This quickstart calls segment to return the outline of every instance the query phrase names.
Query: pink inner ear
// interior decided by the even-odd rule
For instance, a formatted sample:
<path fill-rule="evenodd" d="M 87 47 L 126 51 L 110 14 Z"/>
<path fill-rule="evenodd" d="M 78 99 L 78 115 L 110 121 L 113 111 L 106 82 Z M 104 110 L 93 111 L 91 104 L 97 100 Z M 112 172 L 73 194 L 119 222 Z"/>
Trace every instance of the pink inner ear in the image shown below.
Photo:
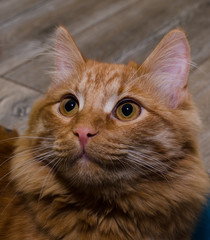
<path fill-rule="evenodd" d="M 55 64 L 55 76 L 56 80 L 64 80 L 71 76 L 77 69 L 75 68 L 77 68 L 79 64 L 84 63 L 84 60 L 76 45 L 68 32 L 65 28 L 61 27 L 60 26 L 57 30 L 56 34 L 55 51 L 55 60 L 54 58 Z"/>
<path fill-rule="evenodd" d="M 174 30 L 167 34 L 146 61 L 145 64 L 150 66 L 149 68 L 153 77 L 153 84 L 156 84 L 158 88 L 160 93 L 166 100 L 168 105 L 172 108 L 176 108 L 183 102 L 188 99 L 188 94 L 187 83 L 190 66 L 190 50 L 189 45 L 184 33 L 179 30 Z"/>
<path fill-rule="evenodd" d="M 164 61 L 159 63 L 159 70 L 162 72 L 168 73 L 172 75 L 174 75 L 175 78 L 178 77 L 180 78 L 176 81 L 174 81 L 174 84 L 181 85 L 180 87 L 184 85 L 182 84 L 187 81 L 189 61 L 189 55 L 187 55 L 185 43 L 181 41 L 175 45 L 168 49 L 164 49 L 167 51 L 165 53 L 163 50 L 163 57 Z"/>
<path fill-rule="evenodd" d="M 58 43 L 56 43 L 56 50 L 55 63 L 56 71 L 70 71 L 74 70 L 72 68 L 71 62 L 68 61 L 69 56 L 66 56 L 67 52 L 68 52 L 62 44 Z"/>

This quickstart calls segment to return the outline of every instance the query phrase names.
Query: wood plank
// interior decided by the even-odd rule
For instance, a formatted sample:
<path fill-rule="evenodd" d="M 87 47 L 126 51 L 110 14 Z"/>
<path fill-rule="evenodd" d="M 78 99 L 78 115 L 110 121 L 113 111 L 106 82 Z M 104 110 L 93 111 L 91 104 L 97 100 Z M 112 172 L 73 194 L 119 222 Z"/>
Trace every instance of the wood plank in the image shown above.
<path fill-rule="evenodd" d="M 61 18 L 61 13 L 64 14 L 67 12 L 63 12 L 63 8 L 67 7 L 71 7 L 75 0 L 63 1 L 65 0 L 51 0 L 39 5 L 38 7 L 34 9 L 32 8 L 22 14 L 0 26 L 0 30 L 1 34 L 0 38 L 0 42 L 5 45 L 11 47 L 16 43 L 27 38 L 34 37 L 37 33 L 41 33 L 45 29 L 49 27 L 51 20 L 54 24 L 56 20 L 56 10 Z"/>
<path fill-rule="evenodd" d="M 74 35 L 74 29 L 78 29 L 79 25 L 75 22 L 74 28 L 72 28 L 75 39 L 85 56 L 104 61 L 114 61 L 118 60 L 123 62 L 127 62 L 127 57 L 137 60 L 139 63 L 151 51 L 152 43 L 155 41 L 160 40 L 160 35 L 170 29 L 172 23 L 167 21 L 169 18 L 174 23 L 181 17 L 191 13 L 193 9 L 197 8 L 198 2 L 194 0 L 188 0 L 186 1 L 178 0 L 172 5 L 168 5 L 166 0 L 159 0 L 158 5 L 154 9 L 154 0 L 148 0 L 146 1 L 139 1 L 112 15 L 105 20 L 92 25 L 78 32 Z M 29 62 L 23 65 L 16 70 L 10 72 L 5 76 L 13 80 L 13 81 L 27 84 L 27 86 L 32 87 L 38 90 L 40 84 L 38 83 L 39 79 L 43 79 L 43 73 L 37 70 L 43 66 L 43 61 L 40 57 L 35 61 Z M 29 81 L 32 71 L 36 79 L 36 83 Z M 47 75 L 44 81 L 45 89 L 50 81 Z M 168 7 L 166 11 L 166 3 Z M 89 19 L 87 15 L 85 19 Z M 40 61 L 42 65 L 38 65 Z M 135 54 L 138 50 L 138 55 Z M 122 56 L 128 56 L 125 58 Z M 69 24 L 68 27 L 70 29 Z"/>
<path fill-rule="evenodd" d="M 19 14 L 23 13 L 23 12 L 32 7 L 34 8 L 38 4 L 41 2 L 48 1 L 46 0 L 9 0 L 1 0 L 0 3 L 0 23 L 1 25 L 5 22 L 13 18 Z"/>
<path fill-rule="evenodd" d="M 134 3 L 139 0 L 108 0 L 104 1 L 90 0 L 86 1 L 80 0 L 51 0 L 46 2 L 45 2 L 34 9 L 30 9 L 11 21 L 8 22 L 0 26 L 0 44 L 1 48 L 0 55 L 0 60 L 2 63 L 0 66 L 0 75 L 1 75 L 7 72 L 12 68 L 16 67 L 25 62 L 26 57 L 29 58 L 36 56 L 40 51 L 40 47 L 45 40 L 49 37 L 49 33 L 57 26 L 61 24 L 64 25 L 71 24 L 72 34 L 77 33 L 106 18 Z M 19 55 L 19 61 L 16 61 L 15 56 Z M 30 51 L 30 45 L 34 45 L 33 49 Z M 24 51 L 24 56 L 20 53 Z"/>
<path fill-rule="evenodd" d="M 40 55 L 43 51 L 42 46 L 42 42 L 40 41 L 36 41 L 35 39 L 33 40 L 32 40 L 21 42 L 16 46 L 14 47 L 8 48 L 8 50 L 4 50 L 2 53 L 0 48 L 0 63 L 1 61 L 0 68 L 0 76 L 2 76 L 6 73 L 12 69 L 14 69 L 26 62 L 27 62 L 32 58 Z"/>
<path fill-rule="evenodd" d="M 0 125 L 2 125 L 6 127 L 11 129 L 16 128 L 21 134 L 24 131 L 27 125 L 28 117 L 31 107 L 33 103 L 37 98 L 41 96 L 41 94 L 37 92 L 8 81 L 2 78 L 0 78 L 0 114 Z"/>
<path fill-rule="evenodd" d="M 6 78 L 20 84 L 35 90 L 41 93 L 45 93 L 47 89 L 51 82 L 51 78 L 50 77 L 48 73 L 47 75 L 47 62 L 49 62 L 46 55 L 46 57 L 42 55 L 41 56 L 30 60 L 31 61 L 27 61 L 24 65 L 5 75 Z"/>
<path fill-rule="evenodd" d="M 189 83 L 192 96 L 198 108 L 203 124 L 203 125 L 200 142 L 201 151 L 206 169 L 208 169 L 209 174 L 210 172 L 210 147 L 209 149 L 210 143 L 210 110 L 209 106 L 210 102 L 210 77 L 209 79 L 210 71 L 210 56 L 209 59 L 206 61 L 199 67 L 194 71 L 190 78 L 190 79 Z"/>
<path fill-rule="evenodd" d="M 209 87 L 210 83 L 210 77 L 209 79 L 210 73 L 210 51 L 209 53 L 209 57 L 204 63 L 197 67 L 196 68 L 190 76 L 189 82 L 190 90 L 192 94 L 192 96 L 197 96 L 199 99 L 201 96 L 202 90 L 203 90 Z"/>
<path fill-rule="evenodd" d="M 152 36 L 149 37 L 138 44 L 133 48 L 124 51 L 121 56 L 117 58 L 117 61 L 122 62 L 128 62 L 132 57 L 136 62 L 141 62 L 147 57 L 148 53 L 152 51 L 156 45 L 160 40 L 170 29 L 174 28 L 179 27 L 183 28 L 187 35 L 190 43 L 192 52 L 191 52 L 193 64 L 200 64 L 207 59 L 209 55 L 210 43 L 209 39 L 210 33 L 210 5 L 207 0 L 203 1 L 196 1 L 187 4 L 186 8 L 180 9 L 178 11 L 174 9 L 174 11 L 179 13 L 175 17 L 169 17 L 169 15 L 161 27 L 160 31 L 154 31 Z M 153 29 L 158 29 L 158 25 L 157 28 L 154 24 Z M 156 19 L 152 18 L 151 21 L 157 21 Z M 172 8 L 174 7 L 172 4 Z"/>
<path fill-rule="evenodd" d="M 190 14 L 185 18 L 184 18 L 180 21 L 180 25 L 185 29 L 190 42 L 191 48 L 192 59 L 193 63 L 199 65 L 209 58 L 210 54 L 210 50 L 209 52 L 210 46 L 210 14 L 210 4 L 208 0 L 206 0 L 202 2 L 198 1 L 200 3 L 198 7 L 194 9 L 194 12 L 189 12 Z"/>
<path fill-rule="evenodd" d="M 154 0 L 149 0 L 147 1 L 139 1 L 134 7 L 132 6 L 124 11 L 120 12 L 107 20 L 81 33 L 78 37 L 76 35 L 76 41 L 83 51 L 84 55 L 101 61 L 118 62 L 126 63 L 131 59 L 141 63 L 150 52 L 152 49 L 152 44 L 159 42 L 162 36 L 177 25 L 179 19 L 193 13 L 193 10 L 197 8 L 204 0 L 199 1 L 191 0 L 184 1 L 180 0 L 174 1 L 159 0 L 157 5 L 154 6 Z"/>
<path fill-rule="evenodd" d="M 209 172 L 210 174 L 210 147 L 209 149 L 210 143 L 210 110 L 209 106 L 210 100 L 210 85 L 207 89 L 203 89 L 200 94 L 203 94 L 199 96 L 195 96 L 195 100 L 197 105 L 200 112 L 201 118 L 203 123 L 203 127 L 201 136 L 200 141 L 200 146 L 203 159 L 205 165 Z"/>
<path fill-rule="evenodd" d="M 205 168 L 208 172 L 210 175 L 210 146 L 209 148 L 210 144 L 210 132 L 206 133 L 206 134 L 202 136 L 200 145 L 201 149 L 201 154 Z"/>

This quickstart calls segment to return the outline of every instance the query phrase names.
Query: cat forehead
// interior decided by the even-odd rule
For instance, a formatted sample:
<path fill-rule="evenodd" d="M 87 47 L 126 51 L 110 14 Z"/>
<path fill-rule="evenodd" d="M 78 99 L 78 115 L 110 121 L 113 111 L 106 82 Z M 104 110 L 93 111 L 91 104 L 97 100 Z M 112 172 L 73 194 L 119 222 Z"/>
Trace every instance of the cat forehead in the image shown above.
<path fill-rule="evenodd" d="M 104 90 L 108 86 L 114 86 L 118 87 L 122 82 L 125 74 L 125 66 L 123 65 L 100 63 L 96 64 L 94 64 L 90 67 L 86 67 L 86 69 L 83 73 L 83 75 L 79 85 L 80 86 L 82 87 L 83 85 L 92 87 L 100 90 L 102 86 Z"/>
<path fill-rule="evenodd" d="M 78 89 L 79 100 L 81 103 L 81 109 L 86 105 L 91 105 L 92 108 L 97 108 L 103 109 L 105 113 L 110 113 L 118 100 L 119 96 L 122 95 L 125 88 L 124 83 L 126 79 L 125 65 L 97 64 L 93 65 L 89 68 L 85 70 L 78 83 L 77 89 Z"/>

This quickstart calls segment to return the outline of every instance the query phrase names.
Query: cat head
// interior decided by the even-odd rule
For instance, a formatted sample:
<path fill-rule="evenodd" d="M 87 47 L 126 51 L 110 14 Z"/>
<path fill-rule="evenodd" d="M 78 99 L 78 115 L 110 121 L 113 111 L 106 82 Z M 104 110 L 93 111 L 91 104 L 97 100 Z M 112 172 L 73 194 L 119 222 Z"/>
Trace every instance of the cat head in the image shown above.
<path fill-rule="evenodd" d="M 36 163 L 43 165 L 68 186 L 72 186 L 80 188 L 114 186 L 125 183 L 131 184 L 139 179 L 150 178 L 159 178 L 164 180 L 179 160 L 191 155 L 197 154 L 195 136 L 199 122 L 188 92 L 187 82 L 190 66 L 190 48 L 184 32 L 178 29 L 173 30 L 167 34 L 141 66 L 131 61 L 128 65 L 118 64 L 102 63 L 84 58 L 69 34 L 64 27 L 57 28 L 54 50 L 54 63 L 53 82 L 44 98 L 37 101 L 31 113 L 28 129 L 26 135 L 37 138 L 22 140 L 23 144 L 38 150 L 31 151 Z"/>

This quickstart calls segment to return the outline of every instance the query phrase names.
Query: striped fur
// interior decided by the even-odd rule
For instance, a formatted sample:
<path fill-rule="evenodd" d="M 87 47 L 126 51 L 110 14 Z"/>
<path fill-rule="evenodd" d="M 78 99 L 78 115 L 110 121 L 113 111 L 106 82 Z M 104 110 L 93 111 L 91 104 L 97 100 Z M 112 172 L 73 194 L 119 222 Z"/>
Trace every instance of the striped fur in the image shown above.
<path fill-rule="evenodd" d="M 14 155 L 8 162 L 9 166 L 1 171 L 1 181 L 5 178 L 1 193 L 0 201 L 2 213 L 0 220 L 0 239 L 14 240 L 79 240 L 189 240 L 197 216 L 205 200 L 208 190 L 208 177 L 204 169 L 198 152 L 197 139 L 200 123 L 197 113 L 186 87 L 186 83 L 189 69 L 186 65 L 183 69 L 185 76 L 181 75 L 179 59 L 189 61 L 189 47 L 184 33 L 180 30 L 175 30 L 168 34 L 153 53 L 141 66 L 131 61 L 128 65 L 101 63 L 90 60 L 84 59 L 64 28 L 59 28 L 57 35 L 59 45 L 56 49 L 55 79 L 59 72 L 64 70 L 64 75 L 56 79 L 44 97 L 36 102 L 32 110 L 27 131 L 24 136 L 19 137 L 16 143 Z M 131 121 L 124 122 L 115 118 L 114 111 L 116 106 L 120 100 L 126 98 L 132 98 L 143 107 L 139 117 Z M 60 101 L 67 94 L 72 94 L 79 100 L 79 110 L 77 114 L 70 118 L 62 116 L 58 110 Z M 89 160 L 81 158 L 81 147 L 77 137 L 74 133 L 74 128 L 82 126 L 94 129 L 98 134 L 89 140 L 85 149 Z M 180 83 L 172 84 L 167 82 L 166 73 L 168 73 L 168 79 L 174 79 L 174 73 L 178 74 Z M 180 46 L 187 46 L 185 55 L 174 55 Z M 173 64 L 164 68 L 162 65 L 168 58 Z M 156 72 L 157 66 L 163 67 L 162 78 L 158 67 L 158 75 Z M 6 165 L 5 153 L 3 153 L 2 166 Z M 12 149 L 7 151 L 6 156 L 10 159 L 10 152 L 14 150 L 12 144 Z M 162 92 L 160 86 L 163 79 L 164 84 Z M 0 153 L 5 148 L 0 146 Z M 169 41 L 173 35 L 173 41 Z"/>

